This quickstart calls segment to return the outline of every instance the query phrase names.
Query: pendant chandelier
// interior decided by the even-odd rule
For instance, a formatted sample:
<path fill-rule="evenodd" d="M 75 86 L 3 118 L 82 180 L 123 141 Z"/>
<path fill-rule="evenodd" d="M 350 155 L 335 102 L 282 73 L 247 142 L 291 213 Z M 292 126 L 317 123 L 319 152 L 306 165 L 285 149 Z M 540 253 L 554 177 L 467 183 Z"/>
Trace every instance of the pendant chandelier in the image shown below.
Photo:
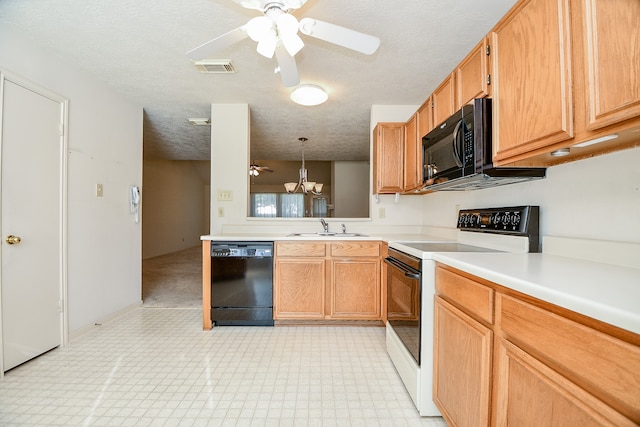
<path fill-rule="evenodd" d="M 304 144 L 308 139 L 305 137 L 301 137 L 297 139 L 301 142 L 302 148 L 302 165 L 299 171 L 299 179 L 298 183 L 292 182 L 283 183 L 287 193 L 295 193 L 300 188 L 304 194 L 310 193 L 316 195 L 321 195 L 323 184 L 312 181 L 308 181 L 308 177 L 307 170 L 305 167 L 304 152 Z"/>

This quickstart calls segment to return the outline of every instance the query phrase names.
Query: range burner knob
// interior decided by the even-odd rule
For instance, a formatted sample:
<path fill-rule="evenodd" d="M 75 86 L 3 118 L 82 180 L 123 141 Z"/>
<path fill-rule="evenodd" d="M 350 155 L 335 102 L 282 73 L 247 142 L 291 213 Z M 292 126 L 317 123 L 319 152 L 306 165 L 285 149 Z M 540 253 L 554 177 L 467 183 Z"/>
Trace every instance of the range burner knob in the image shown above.
<path fill-rule="evenodd" d="M 521 219 L 519 213 L 514 213 L 511 219 L 511 224 L 515 226 L 519 226 Z"/>
<path fill-rule="evenodd" d="M 511 219 L 511 217 L 510 213 L 506 212 L 502 215 L 502 224 L 506 226 L 507 225 L 508 225 Z"/>

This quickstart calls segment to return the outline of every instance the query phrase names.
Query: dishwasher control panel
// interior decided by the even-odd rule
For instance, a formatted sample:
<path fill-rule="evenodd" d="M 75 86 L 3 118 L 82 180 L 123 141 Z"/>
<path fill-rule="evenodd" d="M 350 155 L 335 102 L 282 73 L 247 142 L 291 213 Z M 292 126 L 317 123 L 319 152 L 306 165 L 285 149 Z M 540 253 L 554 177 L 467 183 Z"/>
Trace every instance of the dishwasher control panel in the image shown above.
<path fill-rule="evenodd" d="M 211 257 L 272 257 L 273 253 L 273 244 L 230 244 L 212 243 L 211 248 Z"/>

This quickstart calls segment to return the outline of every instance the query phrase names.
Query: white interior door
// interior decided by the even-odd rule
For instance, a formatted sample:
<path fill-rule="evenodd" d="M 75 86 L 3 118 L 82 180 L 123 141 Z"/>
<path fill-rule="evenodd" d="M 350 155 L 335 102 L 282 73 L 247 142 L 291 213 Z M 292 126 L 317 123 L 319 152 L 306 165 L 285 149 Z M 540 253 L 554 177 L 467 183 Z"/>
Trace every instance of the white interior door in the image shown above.
<path fill-rule="evenodd" d="M 2 373 L 26 361 L 62 344 L 62 318 L 61 203 L 62 198 L 61 171 L 62 166 L 61 147 L 64 104 L 16 82 L 3 78 L 1 154 L 1 277 Z"/>

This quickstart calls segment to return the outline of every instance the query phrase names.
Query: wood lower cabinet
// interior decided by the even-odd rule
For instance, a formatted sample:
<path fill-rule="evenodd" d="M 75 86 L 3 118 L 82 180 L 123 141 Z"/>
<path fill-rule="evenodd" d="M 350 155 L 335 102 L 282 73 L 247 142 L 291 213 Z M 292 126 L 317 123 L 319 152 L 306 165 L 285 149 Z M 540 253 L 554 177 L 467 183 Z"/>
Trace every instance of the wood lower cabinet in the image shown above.
<path fill-rule="evenodd" d="M 381 263 L 381 243 L 376 241 L 334 241 L 328 242 L 275 242 L 276 252 L 274 268 L 274 319 L 316 320 L 320 319 L 353 320 L 382 320 Z"/>
<path fill-rule="evenodd" d="M 492 352 L 493 334 L 492 330 L 437 296 L 435 303 L 434 336 L 434 381 L 433 388 L 434 400 L 449 425 L 463 427 L 489 426 Z"/>
<path fill-rule="evenodd" d="M 487 281 L 439 264 L 436 269 L 436 298 L 434 352 L 434 400 L 451 426 L 635 426 L 640 424 L 640 336 L 502 287 Z"/>
<path fill-rule="evenodd" d="M 293 259 L 276 259 L 274 268 L 277 286 L 274 286 L 274 319 L 295 318 L 324 318 L 324 295 L 326 262 L 324 258 L 307 258 L 301 257 Z"/>
<path fill-rule="evenodd" d="M 508 341 L 500 340 L 497 345 L 496 355 L 497 377 L 495 426 L 519 426 L 524 427 L 555 426 L 579 426 L 583 427 L 610 426 L 635 426 L 636 424 L 627 419 L 543 363 Z"/>

